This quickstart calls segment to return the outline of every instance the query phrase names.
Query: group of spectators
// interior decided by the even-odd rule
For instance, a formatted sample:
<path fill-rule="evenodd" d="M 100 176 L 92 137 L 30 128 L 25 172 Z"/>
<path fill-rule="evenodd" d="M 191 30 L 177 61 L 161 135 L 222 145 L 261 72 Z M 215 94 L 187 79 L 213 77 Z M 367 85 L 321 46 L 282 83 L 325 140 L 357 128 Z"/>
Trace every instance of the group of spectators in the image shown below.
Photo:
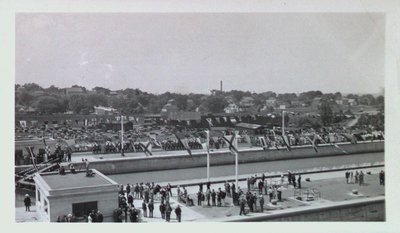
<path fill-rule="evenodd" d="M 151 183 L 142 183 L 133 185 L 127 184 L 126 186 L 122 185 L 120 186 L 119 197 L 119 207 L 114 213 L 114 220 L 117 222 L 128 222 L 128 217 L 131 222 L 140 222 L 143 218 L 153 218 L 154 216 L 155 204 L 154 206 L 155 201 L 160 201 L 159 209 L 162 219 L 165 219 L 165 221 L 170 222 L 171 220 L 171 213 L 175 211 L 176 218 L 178 222 L 181 222 L 182 210 L 178 204 L 174 209 L 170 202 L 170 197 L 172 196 L 171 185 L 169 184 L 163 187 L 153 182 Z M 142 200 L 141 206 L 136 207 L 134 204 L 134 199 Z"/>
<path fill-rule="evenodd" d="M 361 186 L 365 184 L 365 175 L 366 175 L 363 171 L 359 171 L 357 170 L 355 171 L 347 171 L 345 172 L 345 176 L 346 184 L 359 184 L 359 186 Z M 382 169 L 379 173 L 379 181 L 380 185 L 385 185 L 385 173 Z M 372 174 L 369 172 L 367 172 L 367 174 Z"/>
<path fill-rule="evenodd" d="M 358 171 L 356 170 L 355 172 L 351 171 L 346 171 L 345 173 L 346 183 L 349 184 L 359 184 L 360 186 L 365 184 L 364 180 L 365 174 L 363 171 Z"/>

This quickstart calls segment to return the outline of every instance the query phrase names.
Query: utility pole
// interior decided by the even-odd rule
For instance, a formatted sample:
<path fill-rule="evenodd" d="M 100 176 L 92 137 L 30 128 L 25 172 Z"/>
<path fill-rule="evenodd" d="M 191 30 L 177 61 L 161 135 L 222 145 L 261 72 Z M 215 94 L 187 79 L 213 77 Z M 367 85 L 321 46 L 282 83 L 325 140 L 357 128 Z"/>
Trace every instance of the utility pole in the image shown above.
<path fill-rule="evenodd" d="M 123 133 L 123 129 L 124 131 L 123 126 L 123 115 L 121 115 L 121 156 L 125 156 L 124 153 L 124 146 Z"/>

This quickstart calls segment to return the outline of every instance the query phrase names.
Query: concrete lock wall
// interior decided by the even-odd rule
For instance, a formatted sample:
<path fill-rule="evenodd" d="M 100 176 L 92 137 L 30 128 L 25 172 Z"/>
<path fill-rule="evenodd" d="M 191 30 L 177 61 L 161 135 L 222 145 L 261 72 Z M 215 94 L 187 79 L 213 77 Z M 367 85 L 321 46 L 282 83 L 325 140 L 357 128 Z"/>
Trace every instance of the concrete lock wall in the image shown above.
<path fill-rule="evenodd" d="M 206 153 L 184 156 L 180 155 L 174 156 L 169 155 L 164 157 L 130 158 L 118 159 L 112 160 L 94 161 L 90 163 L 90 168 L 96 169 L 105 174 L 113 174 L 162 170 L 201 167 L 206 166 Z M 245 150 L 240 150 L 239 155 L 239 163 L 246 163 L 268 161 L 294 159 L 315 157 L 330 156 L 336 155 L 339 156 L 344 154 L 341 150 L 329 145 L 322 145 L 318 147 L 318 152 L 315 152 L 311 146 L 293 148 L 289 151 L 283 149 L 277 150 L 269 150 L 265 151 L 260 148 L 260 150 L 251 149 Z M 348 144 L 339 145 L 349 154 L 361 153 L 380 152 L 384 151 L 384 142 L 368 142 L 370 143 Z M 210 157 L 210 162 L 211 166 L 219 165 L 234 164 L 235 156 L 230 153 L 231 152 L 211 152 Z M 78 163 L 76 166 L 80 166 Z"/>
<path fill-rule="evenodd" d="M 347 203 L 335 204 L 319 208 L 311 208 L 303 210 L 292 210 L 294 211 L 278 214 L 266 215 L 254 217 L 243 218 L 239 219 L 227 220 L 229 222 L 241 222 L 245 221 L 250 222 L 282 221 L 385 221 L 385 202 L 384 197 L 375 200 L 349 201 Z"/>

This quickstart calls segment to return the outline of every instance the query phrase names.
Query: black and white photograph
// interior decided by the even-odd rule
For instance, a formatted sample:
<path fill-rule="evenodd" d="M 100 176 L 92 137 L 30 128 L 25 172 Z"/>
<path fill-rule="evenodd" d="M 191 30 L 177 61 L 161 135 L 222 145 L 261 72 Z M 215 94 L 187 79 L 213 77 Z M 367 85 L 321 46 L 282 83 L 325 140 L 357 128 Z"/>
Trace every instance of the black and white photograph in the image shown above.
<path fill-rule="evenodd" d="M 13 86 L 13 174 L 15 223 L 116 223 L 146 224 L 284 222 L 372 222 L 384 223 L 388 220 L 386 180 L 386 140 L 385 107 L 392 108 L 387 102 L 385 79 L 386 74 L 387 18 L 384 12 L 103 12 L 23 12 L 15 12 L 15 69 Z"/>

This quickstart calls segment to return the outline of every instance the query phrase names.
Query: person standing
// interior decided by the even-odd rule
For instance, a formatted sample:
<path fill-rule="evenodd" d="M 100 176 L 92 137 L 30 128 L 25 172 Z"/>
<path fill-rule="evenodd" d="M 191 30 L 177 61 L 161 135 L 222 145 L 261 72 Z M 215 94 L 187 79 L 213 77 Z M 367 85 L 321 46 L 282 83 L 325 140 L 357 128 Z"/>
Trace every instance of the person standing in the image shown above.
<path fill-rule="evenodd" d="M 143 213 L 144 217 L 147 217 L 147 206 L 145 201 L 143 201 L 142 204 Z"/>
<path fill-rule="evenodd" d="M 354 175 L 355 179 L 355 183 L 357 184 L 358 182 L 359 174 L 357 170 L 355 173 L 355 177 Z"/>
<path fill-rule="evenodd" d="M 282 201 L 282 186 L 279 186 L 277 190 L 277 196 L 279 201 Z"/>
<path fill-rule="evenodd" d="M 349 181 L 350 172 L 348 171 L 345 172 L 346 183 L 347 183 L 348 185 Z"/>
<path fill-rule="evenodd" d="M 245 208 L 245 199 L 243 195 L 240 197 L 239 205 L 240 203 L 240 214 L 238 215 L 246 215 Z"/>
<path fill-rule="evenodd" d="M 295 174 L 292 174 L 291 178 L 292 176 L 292 183 L 294 188 L 296 188 L 296 179 Z"/>
<path fill-rule="evenodd" d="M 210 206 L 211 192 L 209 189 L 207 189 L 206 194 L 207 202 L 207 206 Z"/>
<path fill-rule="evenodd" d="M 26 211 L 29 212 L 30 212 L 31 200 L 31 199 L 29 195 L 30 194 L 26 194 L 24 200 L 24 204 L 26 208 Z"/>
<path fill-rule="evenodd" d="M 136 183 L 134 187 L 135 197 L 137 199 L 141 198 L 140 197 L 139 192 L 140 194 L 139 187 L 138 183 Z"/>
<path fill-rule="evenodd" d="M 221 207 L 221 198 L 222 200 L 221 194 L 221 190 L 219 187 L 219 191 L 217 193 L 217 206 L 220 207 Z"/>
<path fill-rule="evenodd" d="M 359 184 L 360 186 L 363 185 L 364 181 L 364 174 L 362 170 L 359 175 Z"/>
<path fill-rule="evenodd" d="M 212 206 L 216 206 L 216 194 L 213 188 L 211 195 L 212 202 Z"/>
<path fill-rule="evenodd" d="M 166 208 L 165 204 L 161 203 L 159 207 L 159 208 L 161 215 L 162 219 L 165 219 L 166 209 Z"/>
<path fill-rule="evenodd" d="M 271 202 L 273 198 L 273 191 L 271 187 L 269 187 L 267 193 L 269 197 L 269 202 Z"/>
<path fill-rule="evenodd" d="M 178 222 L 181 222 L 181 215 L 182 211 L 179 205 L 175 208 L 175 212 L 176 216 Z"/>
<path fill-rule="evenodd" d="M 71 153 L 68 149 L 67 155 L 68 159 L 68 162 L 71 162 Z"/>
<path fill-rule="evenodd" d="M 202 199 L 202 192 L 199 190 L 197 194 L 197 205 L 200 206 L 201 206 L 201 205 L 202 201 L 201 203 Z"/>
<path fill-rule="evenodd" d="M 262 194 L 259 196 L 260 211 L 262 214 L 263 212 L 264 202 L 264 198 Z"/>
<path fill-rule="evenodd" d="M 258 186 L 259 194 L 262 194 L 263 188 L 264 183 L 262 179 L 261 178 L 258 182 Z"/>
<path fill-rule="evenodd" d="M 133 205 L 134 198 L 133 198 L 132 194 L 129 194 L 127 200 L 130 207 Z"/>
<path fill-rule="evenodd" d="M 177 192 L 178 202 L 182 201 L 181 200 L 181 192 L 179 184 L 177 187 Z"/>
<path fill-rule="evenodd" d="M 135 207 L 133 207 L 130 211 L 130 218 L 131 222 L 137 222 L 138 218 L 138 216 L 137 211 Z"/>
<path fill-rule="evenodd" d="M 97 214 L 97 222 L 103 222 L 104 217 L 103 216 L 103 215 L 98 209 Z M 72 215 L 71 216 L 72 218 Z"/>
<path fill-rule="evenodd" d="M 167 185 L 167 193 L 168 191 L 170 195 L 172 198 L 172 188 L 169 182 Z"/>
<path fill-rule="evenodd" d="M 264 194 L 267 195 L 268 189 L 268 183 L 266 178 L 264 181 L 263 188 L 264 186 Z"/>
<path fill-rule="evenodd" d="M 154 205 L 153 201 L 150 201 L 149 205 L 148 203 L 149 213 L 149 218 L 153 218 Z"/>
<path fill-rule="evenodd" d="M 353 175 L 354 175 L 352 170 L 350 173 L 350 183 L 353 183 Z"/>
<path fill-rule="evenodd" d="M 171 204 L 167 204 L 166 209 L 166 221 L 169 222 L 170 222 L 170 218 L 172 210 L 171 206 L 169 205 Z"/>
<path fill-rule="evenodd" d="M 379 179 L 380 185 L 384 185 L 384 172 L 382 169 L 381 172 L 379 174 Z"/>
<path fill-rule="evenodd" d="M 126 195 L 128 196 L 131 192 L 131 187 L 129 183 L 126 185 Z"/>
<path fill-rule="evenodd" d="M 301 175 L 300 173 L 297 180 L 298 184 L 298 188 L 301 189 Z"/>

